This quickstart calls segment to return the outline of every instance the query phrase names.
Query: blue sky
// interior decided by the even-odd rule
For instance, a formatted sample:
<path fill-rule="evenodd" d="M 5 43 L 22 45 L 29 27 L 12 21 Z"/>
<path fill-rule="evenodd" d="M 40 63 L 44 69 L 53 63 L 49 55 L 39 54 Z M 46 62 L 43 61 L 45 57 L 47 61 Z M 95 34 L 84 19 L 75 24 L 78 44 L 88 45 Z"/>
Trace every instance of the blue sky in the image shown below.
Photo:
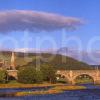
<path fill-rule="evenodd" d="M 38 45 L 41 41 L 40 40 L 43 38 L 49 37 L 53 39 L 56 43 L 58 45 L 54 48 L 59 48 L 65 46 L 71 48 L 77 48 L 76 44 L 73 41 L 67 44 L 66 42 L 67 38 L 73 37 L 74 36 L 80 39 L 81 40 L 82 48 L 83 50 L 87 50 L 89 47 L 89 43 L 94 40 L 95 42 L 96 43 L 92 43 L 92 48 L 98 50 L 100 49 L 100 42 L 99 44 L 100 39 L 98 38 L 97 40 L 97 37 L 100 37 L 100 0 L 0 0 L 0 10 L 31 10 L 47 12 L 59 14 L 64 16 L 75 17 L 84 20 L 84 25 L 83 25 L 76 30 L 74 31 L 67 31 L 65 37 L 63 41 L 64 41 L 64 45 L 61 45 L 62 41 L 62 30 L 53 32 L 50 33 L 50 32 L 29 33 L 29 37 L 33 39 L 31 40 L 33 41 L 29 42 L 28 48 L 37 48 L 39 47 L 36 47 L 36 38 L 38 37 L 41 39 L 39 40 L 38 41 Z M 13 38 L 18 40 L 18 48 L 27 48 L 23 43 L 22 40 L 24 33 L 25 32 L 11 32 L 5 35 L 3 34 L 0 34 L 1 39 L 9 37 L 13 37 Z M 13 48 L 12 42 L 11 44 L 9 41 L 8 39 L 8 41 L 4 41 L 4 43 L 1 43 L 1 47 L 8 48 Z M 41 46 L 43 49 L 52 48 L 52 45 L 47 41 Z"/>

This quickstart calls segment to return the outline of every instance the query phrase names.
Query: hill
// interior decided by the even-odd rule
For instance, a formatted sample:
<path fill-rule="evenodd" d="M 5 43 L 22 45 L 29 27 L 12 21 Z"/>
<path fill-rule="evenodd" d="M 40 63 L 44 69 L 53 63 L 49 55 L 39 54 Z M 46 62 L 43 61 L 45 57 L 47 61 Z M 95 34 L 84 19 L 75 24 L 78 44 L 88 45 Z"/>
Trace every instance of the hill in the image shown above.
<path fill-rule="evenodd" d="M 39 64 L 38 62 L 39 60 L 41 66 L 43 64 L 47 64 L 47 65 L 55 67 L 57 69 L 64 69 L 68 70 L 72 69 L 73 70 L 77 70 L 81 69 L 84 70 L 88 69 L 92 69 L 91 66 L 90 66 L 87 64 L 74 59 L 70 57 L 64 56 L 58 54 L 54 54 L 42 53 L 41 56 L 42 54 L 42 59 L 38 54 L 37 61 L 37 66 Z M 31 66 L 35 65 L 36 67 L 36 59 L 32 60 L 32 62 L 30 62 L 26 65 Z"/>
<path fill-rule="evenodd" d="M 20 66 L 18 67 L 25 66 L 32 66 L 36 67 L 36 63 L 38 66 L 38 64 L 43 65 L 41 64 L 45 64 L 55 67 L 57 69 L 65 69 L 69 70 L 70 69 L 75 70 L 80 69 L 84 70 L 88 69 L 92 69 L 92 67 L 87 64 L 80 61 L 74 59 L 70 57 L 58 54 L 42 53 L 26 53 L 16 52 L 16 66 Z M 4 51 L 0 52 L 0 59 L 3 59 L 9 62 L 7 63 L 10 64 L 11 52 L 12 51 Z"/>
<path fill-rule="evenodd" d="M 100 51 L 98 50 L 90 52 L 86 51 L 81 51 L 76 48 L 77 49 L 73 48 L 61 47 L 63 48 L 59 48 L 56 52 L 58 54 L 65 55 L 73 58 L 81 61 L 89 64 L 90 65 L 100 65 L 100 59 L 99 61 L 100 55 Z M 91 57 L 92 55 L 94 58 L 94 59 Z"/>

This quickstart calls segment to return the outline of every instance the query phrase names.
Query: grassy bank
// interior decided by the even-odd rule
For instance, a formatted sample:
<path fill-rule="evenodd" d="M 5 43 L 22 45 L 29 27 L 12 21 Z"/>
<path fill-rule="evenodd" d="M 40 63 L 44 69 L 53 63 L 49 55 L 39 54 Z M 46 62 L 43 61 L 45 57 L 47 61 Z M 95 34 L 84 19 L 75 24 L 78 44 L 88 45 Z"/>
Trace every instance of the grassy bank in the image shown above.
<path fill-rule="evenodd" d="M 15 81 L 13 81 L 7 84 L 0 84 L 0 88 L 3 88 L 1 89 L 6 88 L 26 88 L 41 87 L 46 87 L 50 86 L 52 87 L 48 90 L 44 90 L 34 91 L 30 91 L 24 92 L 26 91 L 21 92 L 17 92 L 12 94 L 8 94 L 12 96 L 12 95 L 15 96 L 20 96 L 35 95 L 41 95 L 50 94 L 54 94 L 63 93 L 65 91 L 69 90 L 73 90 L 86 89 L 84 86 L 68 86 L 64 84 L 59 83 L 55 84 L 46 83 L 38 84 L 22 84 Z"/>
<path fill-rule="evenodd" d="M 55 86 L 64 85 L 59 83 L 57 84 L 52 84 L 48 83 L 36 84 L 23 84 L 15 82 L 10 82 L 12 83 L 4 84 L 0 84 L 0 88 L 27 88 L 38 87 L 42 87 Z"/>
<path fill-rule="evenodd" d="M 17 96 L 21 96 L 34 95 L 41 95 L 50 94 L 54 94 L 63 93 L 65 91 L 69 90 L 73 90 L 86 89 L 84 86 L 56 86 L 48 90 L 36 91 L 20 92 L 18 92 L 14 95 Z"/>
<path fill-rule="evenodd" d="M 86 87 L 84 86 L 56 86 L 52 89 L 65 91 L 68 90 L 75 90 L 86 89 Z"/>

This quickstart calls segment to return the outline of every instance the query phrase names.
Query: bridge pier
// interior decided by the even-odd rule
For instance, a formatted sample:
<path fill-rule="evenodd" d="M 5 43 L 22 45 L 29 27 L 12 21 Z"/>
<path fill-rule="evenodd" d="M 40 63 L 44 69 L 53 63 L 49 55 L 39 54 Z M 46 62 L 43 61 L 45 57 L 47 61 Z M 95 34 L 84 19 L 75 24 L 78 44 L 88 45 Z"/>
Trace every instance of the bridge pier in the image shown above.
<path fill-rule="evenodd" d="M 100 79 L 98 80 L 94 80 L 94 84 L 100 84 Z"/>
<path fill-rule="evenodd" d="M 70 83 L 68 84 L 75 85 L 75 81 L 73 80 L 72 80 L 67 83 Z"/>
<path fill-rule="evenodd" d="M 73 76 L 73 71 L 71 69 L 69 72 L 69 80 L 67 80 L 71 83 L 69 84 L 75 85 L 75 82 Z"/>

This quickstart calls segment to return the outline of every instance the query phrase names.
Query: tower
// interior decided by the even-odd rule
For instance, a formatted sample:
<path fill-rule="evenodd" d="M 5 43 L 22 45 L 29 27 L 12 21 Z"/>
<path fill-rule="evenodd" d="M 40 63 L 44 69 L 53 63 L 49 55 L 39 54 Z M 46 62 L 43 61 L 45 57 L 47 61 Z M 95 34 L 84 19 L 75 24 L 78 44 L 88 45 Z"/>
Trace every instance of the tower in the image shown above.
<path fill-rule="evenodd" d="M 15 54 L 16 53 L 12 52 L 11 59 L 11 69 L 15 70 L 16 69 L 15 66 Z"/>

